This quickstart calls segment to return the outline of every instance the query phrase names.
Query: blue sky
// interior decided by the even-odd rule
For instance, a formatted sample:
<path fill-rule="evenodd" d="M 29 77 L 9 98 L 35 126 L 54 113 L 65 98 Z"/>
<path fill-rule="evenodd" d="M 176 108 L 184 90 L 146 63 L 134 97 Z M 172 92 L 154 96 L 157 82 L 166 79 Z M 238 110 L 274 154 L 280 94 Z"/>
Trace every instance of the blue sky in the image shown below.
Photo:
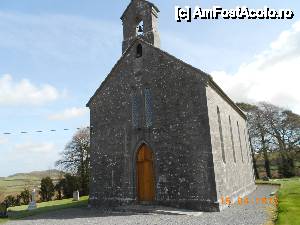
<path fill-rule="evenodd" d="M 122 25 L 120 17 L 130 1 L 68 0 L 28 0 L 24 1 L 12 0 L 0 0 L 0 142 L 0 176 L 6 176 L 14 173 L 53 168 L 54 164 L 65 145 L 71 138 L 77 127 L 87 126 L 89 122 L 89 115 L 85 105 L 121 55 Z M 296 74 L 299 69 L 300 41 L 300 2 L 292 0 L 282 1 L 267 1 L 259 0 L 249 1 L 235 0 L 218 1 L 166 0 L 162 1 L 152 0 L 160 9 L 159 29 L 161 36 L 161 48 L 181 59 L 213 75 L 214 78 L 235 101 L 242 100 L 252 102 L 266 100 L 300 113 L 299 98 L 293 85 L 299 81 Z M 293 20 L 259 20 L 245 21 L 209 20 L 177 23 L 174 18 L 174 5 L 210 7 L 217 4 L 227 9 L 245 5 L 254 8 L 261 8 L 265 5 L 278 9 L 289 8 L 296 12 Z M 57 132 L 34 133 L 21 135 L 20 131 L 52 130 L 56 128 Z M 5 132 L 11 132 L 13 135 L 1 135 Z M 265 83 L 271 79 L 272 83 Z M 67 127 L 70 131 L 63 131 Z"/>

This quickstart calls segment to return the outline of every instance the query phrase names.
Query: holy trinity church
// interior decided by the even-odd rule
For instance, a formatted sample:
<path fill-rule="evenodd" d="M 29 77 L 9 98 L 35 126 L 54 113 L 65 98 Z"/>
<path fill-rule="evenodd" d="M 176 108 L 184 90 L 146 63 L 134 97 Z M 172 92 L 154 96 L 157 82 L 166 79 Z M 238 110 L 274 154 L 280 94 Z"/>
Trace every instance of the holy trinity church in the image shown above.
<path fill-rule="evenodd" d="M 160 49 L 160 37 L 158 29 L 158 17 L 159 9 L 153 4 L 144 0 L 132 0 L 121 17 L 123 24 L 123 32 L 122 55 L 86 106 L 90 107 L 91 139 L 91 164 L 90 203 L 92 207 L 111 207 L 128 204 L 139 204 L 144 203 L 207 211 L 218 211 L 225 207 L 219 200 L 223 197 L 229 197 L 233 201 L 251 192 L 255 189 L 251 154 L 248 139 L 245 115 L 214 81 L 210 75 L 182 61 Z"/>

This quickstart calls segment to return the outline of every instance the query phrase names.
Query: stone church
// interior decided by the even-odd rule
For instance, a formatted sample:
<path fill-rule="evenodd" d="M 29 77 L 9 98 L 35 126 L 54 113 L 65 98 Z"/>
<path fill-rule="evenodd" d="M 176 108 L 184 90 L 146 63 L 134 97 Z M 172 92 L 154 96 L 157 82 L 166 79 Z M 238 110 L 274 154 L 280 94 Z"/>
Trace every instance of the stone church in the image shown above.
<path fill-rule="evenodd" d="M 245 115 L 214 81 L 210 75 L 182 61 L 160 49 L 160 37 L 158 29 L 158 17 L 159 9 L 153 4 L 144 0 L 132 0 L 121 17 L 123 24 L 123 32 L 122 55 L 98 89 L 87 104 L 90 109 L 91 137 L 91 160 L 90 203 L 92 207 L 112 207 L 129 204 L 152 204 L 206 211 L 219 211 L 226 206 L 219 201 L 223 197 L 229 197 L 233 202 L 251 192 L 255 189 L 252 160 L 248 138 Z"/>

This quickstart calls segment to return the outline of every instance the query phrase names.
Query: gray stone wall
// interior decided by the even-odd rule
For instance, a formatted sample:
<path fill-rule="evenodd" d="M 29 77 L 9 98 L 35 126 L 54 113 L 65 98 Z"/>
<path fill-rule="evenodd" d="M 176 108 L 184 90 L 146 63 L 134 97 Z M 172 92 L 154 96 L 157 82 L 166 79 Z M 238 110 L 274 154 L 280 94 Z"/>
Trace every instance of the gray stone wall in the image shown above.
<path fill-rule="evenodd" d="M 229 196 L 232 200 L 236 200 L 237 197 L 242 197 L 251 192 L 255 189 L 254 180 L 252 160 L 249 142 L 248 139 L 246 121 L 216 90 L 209 85 L 206 89 L 209 119 L 214 167 L 218 200 L 223 196 L 224 197 Z M 222 156 L 222 145 L 218 120 L 217 107 L 219 108 L 222 128 L 223 139 L 223 143 L 225 154 L 225 163 Z M 234 150 L 232 146 L 231 131 L 229 120 L 230 115 L 233 136 Z M 236 158 L 236 163 L 234 159 L 234 153 Z M 238 131 L 237 121 L 239 125 L 239 130 Z M 239 136 L 239 131 L 240 129 L 240 139 Z"/>
<path fill-rule="evenodd" d="M 144 35 L 140 36 L 142 38 L 148 43 L 149 43 L 156 47 L 160 47 L 160 38 L 158 30 L 158 12 L 159 12 L 158 8 L 149 2 L 145 1 L 135 0 L 137 1 L 132 1 L 126 10 L 121 18 L 123 25 L 123 35 L 122 52 L 125 52 L 126 50 L 136 38 L 136 33 L 137 25 L 143 20 L 143 29 Z"/>
<path fill-rule="evenodd" d="M 146 143 L 152 150 L 155 156 L 154 162 L 156 191 L 156 202 L 161 204 L 194 209 L 215 211 L 219 210 L 216 192 L 207 107 L 205 81 L 206 75 L 202 74 L 173 57 L 150 45 L 142 42 L 143 54 L 142 58 L 136 58 L 137 41 L 134 45 L 122 58 L 105 81 L 90 103 L 92 132 L 91 137 L 91 177 L 90 197 L 92 205 L 106 205 L 110 206 L 129 203 L 137 201 L 136 186 L 136 172 L 135 163 L 137 150 L 142 143 Z M 145 106 L 144 94 L 146 87 L 150 90 L 152 98 L 152 126 L 146 126 L 145 117 Z M 134 128 L 132 118 L 132 95 L 139 97 L 139 125 Z"/>

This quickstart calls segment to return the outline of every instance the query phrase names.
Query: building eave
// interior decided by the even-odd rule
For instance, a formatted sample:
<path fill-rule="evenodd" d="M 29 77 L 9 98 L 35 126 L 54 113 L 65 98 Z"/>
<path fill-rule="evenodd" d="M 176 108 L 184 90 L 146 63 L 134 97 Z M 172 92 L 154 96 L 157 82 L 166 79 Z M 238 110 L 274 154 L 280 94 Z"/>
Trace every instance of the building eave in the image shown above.
<path fill-rule="evenodd" d="M 231 99 L 220 87 L 213 79 L 211 76 L 209 76 L 208 85 L 214 89 L 222 98 L 223 96 L 223 99 L 233 107 L 246 121 L 247 119 L 246 115 Z"/>

